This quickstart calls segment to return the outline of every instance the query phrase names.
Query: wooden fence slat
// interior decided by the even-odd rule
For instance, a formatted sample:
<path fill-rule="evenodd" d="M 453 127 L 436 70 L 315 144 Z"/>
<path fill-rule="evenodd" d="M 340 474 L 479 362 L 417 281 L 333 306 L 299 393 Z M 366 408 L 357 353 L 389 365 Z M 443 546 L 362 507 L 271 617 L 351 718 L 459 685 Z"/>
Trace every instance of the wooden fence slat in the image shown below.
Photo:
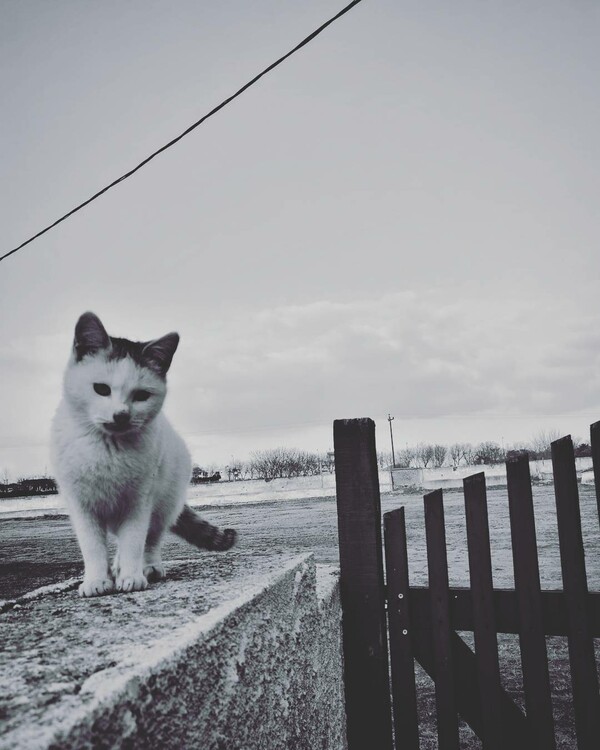
<path fill-rule="evenodd" d="M 411 625 L 409 603 L 409 582 L 408 559 L 404 507 L 384 514 L 384 530 L 387 592 L 387 608 L 389 631 L 394 729 L 396 747 L 402 750 L 419 750 L 419 735 Z"/>
<path fill-rule="evenodd" d="M 515 451 L 506 462 L 515 585 L 519 610 L 520 628 L 519 633 L 527 720 L 530 726 L 536 750 L 554 750 L 555 742 L 547 654 L 543 623 L 538 559 L 529 462 L 527 451 Z"/>
<path fill-rule="evenodd" d="M 455 685 L 456 702 L 460 715 L 479 737 L 482 732 L 482 725 L 475 656 L 469 647 L 454 631 L 451 635 L 452 652 L 456 678 Z M 524 715 L 508 694 L 503 689 L 500 698 L 504 725 L 505 747 L 511 750 L 532 750 L 533 744 L 529 737 L 529 729 Z M 430 607 L 420 606 L 417 619 L 413 619 L 413 646 L 415 657 L 431 678 L 435 681 L 435 668 L 432 650 L 431 628 L 431 614 Z M 424 605 L 426 601 L 419 596 L 417 600 L 420 605 Z M 429 592 L 425 589 L 418 589 L 419 593 Z M 402 750 L 401 744 L 396 750 Z M 411 603 L 415 600 L 411 596 Z"/>
<path fill-rule="evenodd" d="M 555 590 L 545 590 L 541 592 L 542 604 L 542 616 L 544 631 L 547 636 L 568 636 L 568 622 L 567 609 L 564 592 Z M 503 589 L 494 589 L 493 596 L 497 633 L 519 634 L 520 629 L 517 596 L 515 590 Z M 450 614 L 451 628 L 455 630 L 474 631 L 473 604 L 473 595 L 470 589 L 455 587 L 450 587 Z M 427 587 L 414 587 L 410 588 L 410 608 L 413 636 L 416 629 L 423 627 L 429 620 L 429 609 L 430 593 Z M 588 592 L 587 605 L 592 635 L 600 639 L 600 592 Z"/>
<path fill-rule="evenodd" d="M 593 640 L 590 631 L 588 609 L 588 593 L 574 451 L 571 438 L 567 436 L 553 442 L 551 447 L 563 583 L 567 607 L 569 635 L 568 639 L 576 730 L 579 750 L 597 750 L 600 746 L 600 697 Z"/>
<path fill-rule="evenodd" d="M 342 625 L 345 667 L 344 672 L 347 724 L 348 750 L 392 750 L 392 724 L 388 666 L 380 500 L 375 438 L 375 423 L 370 419 L 334 420 L 334 445 L 340 561 L 340 589 L 342 608 Z"/>
<path fill-rule="evenodd" d="M 600 421 L 592 424 L 590 428 L 591 446 L 592 451 L 593 467 L 598 513 L 599 522 L 600 524 Z"/>
<path fill-rule="evenodd" d="M 426 537 L 432 626 L 432 639 L 434 662 L 436 702 L 439 745 L 440 750 L 459 750 L 458 717 L 455 696 L 449 608 L 449 588 L 442 490 L 436 490 L 424 496 Z"/>
<path fill-rule="evenodd" d="M 493 584 L 485 476 L 482 472 L 463 479 L 470 576 L 472 593 L 474 633 L 478 680 L 481 698 L 482 724 L 482 742 L 484 750 L 501 750 L 507 746 L 503 733 L 503 720 L 501 706 L 501 686 L 493 596 Z"/>

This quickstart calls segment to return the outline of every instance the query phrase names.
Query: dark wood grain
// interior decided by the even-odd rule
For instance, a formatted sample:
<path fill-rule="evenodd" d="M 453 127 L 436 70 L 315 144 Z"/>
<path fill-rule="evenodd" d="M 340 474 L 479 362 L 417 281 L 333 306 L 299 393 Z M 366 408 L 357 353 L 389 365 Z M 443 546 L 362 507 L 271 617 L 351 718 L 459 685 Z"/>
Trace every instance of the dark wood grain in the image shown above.
<path fill-rule="evenodd" d="M 384 514 L 384 530 L 387 592 L 387 607 L 391 661 L 392 697 L 396 747 L 406 750 L 419 750 L 419 737 L 412 637 L 409 597 L 409 576 L 404 507 Z"/>
<path fill-rule="evenodd" d="M 444 750 L 459 750 L 458 718 L 455 698 L 454 673 L 452 653 L 449 607 L 449 589 L 442 491 L 438 489 L 424 497 L 426 535 L 432 630 L 431 636 L 433 651 L 439 749 Z"/>
<path fill-rule="evenodd" d="M 600 697 L 593 640 L 590 626 L 588 608 L 588 593 L 574 451 L 571 438 L 567 436 L 552 443 L 552 458 L 562 574 L 568 621 L 568 637 L 575 720 L 579 750 L 597 750 L 600 746 Z"/>
<path fill-rule="evenodd" d="M 380 498 L 375 439 L 375 423 L 368 418 L 334 421 L 334 440 L 337 504 L 341 578 L 340 583 L 345 674 L 345 693 L 349 750 L 392 749 L 392 721 L 388 666 Z"/>
<path fill-rule="evenodd" d="M 528 452 L 520 451 L 511 455 L 506 463 L 515 584 L 520 624 L 519 633 L 527 720 L 530 726 L 536 750 L 554 750 L 555 742 L 547 654 L 543 623 L 538 558 Z"/>

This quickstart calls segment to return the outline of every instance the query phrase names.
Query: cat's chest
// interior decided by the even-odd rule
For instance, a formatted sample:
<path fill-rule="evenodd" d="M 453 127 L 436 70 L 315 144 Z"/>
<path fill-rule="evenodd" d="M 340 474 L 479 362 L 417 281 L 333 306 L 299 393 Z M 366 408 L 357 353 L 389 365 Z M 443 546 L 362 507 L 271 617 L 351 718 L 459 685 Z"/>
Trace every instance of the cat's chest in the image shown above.
<path fill-rule="evenodd" d="M 77 485 L 100 489 L 106 494 L 117 495 L 131 488 L 139 487 L 149 482 L 156 471 L 157 457 L 151 447 L 146 446 L 138 447 L 82 439 L 71 446 L 70 475 Z"/>

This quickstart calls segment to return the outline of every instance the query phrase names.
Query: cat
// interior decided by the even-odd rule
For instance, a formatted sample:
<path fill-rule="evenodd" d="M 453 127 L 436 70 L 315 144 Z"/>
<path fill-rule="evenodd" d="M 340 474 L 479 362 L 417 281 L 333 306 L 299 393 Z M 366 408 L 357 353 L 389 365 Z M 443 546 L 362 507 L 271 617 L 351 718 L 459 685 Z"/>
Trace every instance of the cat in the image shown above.
<path fill-rule="evenodd" d="M 183 440 L 173 429 L 161 411 L 166 394 L 166 376 L 179 343 L 179 335 L 173 332 L 147 343 L 109 336 L 99 318 L 87 311 L 77 321 L 71 356 L 64 375 L 63 394 L 52 424 L 52 457 L 57 481 L 64 496 L 84 561 L 84 576 L 78 592 L 84 597 L 144 590 L 148 584 L 166 577 L 161 557 L 161 542 L 168 529 L 201 548 L 220 551 L 229 549 L 237 541 L 234 529 L 220 530 L 207 522 L 184 503 L 191 473 L 191 457 Z M 118 549 L 111 569 L 108 559 L 107 532 L 116 536 Z"/>

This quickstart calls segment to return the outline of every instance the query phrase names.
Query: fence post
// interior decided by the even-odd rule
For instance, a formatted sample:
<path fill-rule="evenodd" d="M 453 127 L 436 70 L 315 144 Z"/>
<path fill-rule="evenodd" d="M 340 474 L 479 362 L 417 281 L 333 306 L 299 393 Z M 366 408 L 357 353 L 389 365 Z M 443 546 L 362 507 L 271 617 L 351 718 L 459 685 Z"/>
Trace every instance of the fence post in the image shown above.
<path fill-rule="evenodd" d="M 589 623 L 589 604 L 575 459 L 571 437 L 567 436 L 553 442 L 551 446 L 563 584 L 568 616 L 569 650 L 576 730 L 579 750 L 591 750 L 600 746 L 600 710 L 599 689 L 594 649 L 594 643 Z"/>
<path fill-rule="evenodd" d="M 555 743 L 550 684 L 544 628 L 533 502 L 528 452 L 515 450 L 506 461 L 508 494 L 514 569 L 515 586 L 519 615 L 519 633 L 527 720 L 532 732 L 533 747 L 537 750 L 555 750 Z"/>
<path fill-rule="evenodd" d="M 493 594 L 493 582 L 490 543 L 485 477 L 482 472 L 465 478 L 463 481 L 470 576 L 473 606 L 474 634 L 479 688 L 481 695 L 482 721 L 483 728 L 482 739 L 484 750 L 501 750 L 509 744 L 504 735 L 505 725 L 503 718 L 501 696 L 502 689 L 501 685 Z"/>
<path fill-rule="evenodd" d="M 340 584 L 344 657 L 344 671 L 348 750 L 391 750 L 393 746 L 384 589 L 380 496 L 375 441 L 375 423 L 370 419 L 334 420 L 334 447 L 341 579 Z"/>
<path fill-rule="evenodd" d="M 596 498 L 597 502 L 599 522 L 600 522 L 600 421 L 593 423 L 590 427 L 590 432 L 593 467 L 595 486 Z"/>
<path fill-rule="evenodd" d="M 408 558 L 404 507 L 384 514 L 384 531 L 389 633 L 394 724 L 394 734 L 397 746 L 402 750 L 419 750 L 419 733 L 411 623 L 410 616 L 410 596 Z"/>
<path fill-rule="evenodd" d="M 427 551 L 432 632 L 438 735 L 440 750 L 459 750 L 459 733 L 456 701 L 452 646 L 452 631 L 450 621 L 450 601 L 446 541 L 442 490 L 437 489 L 424 496 L 426 541 Z"/>

